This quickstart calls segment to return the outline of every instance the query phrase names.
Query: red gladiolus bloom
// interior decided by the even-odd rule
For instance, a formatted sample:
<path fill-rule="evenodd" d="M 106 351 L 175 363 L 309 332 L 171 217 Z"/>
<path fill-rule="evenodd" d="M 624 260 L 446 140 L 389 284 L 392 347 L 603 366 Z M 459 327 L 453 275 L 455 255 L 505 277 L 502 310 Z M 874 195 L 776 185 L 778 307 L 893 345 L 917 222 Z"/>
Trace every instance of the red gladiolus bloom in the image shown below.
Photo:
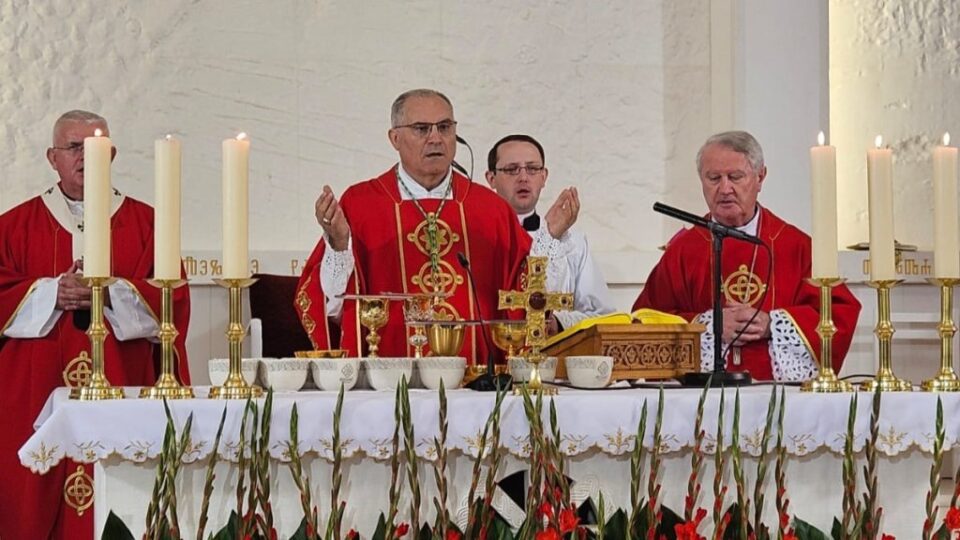
<path fill-rule="evenodd" d="M 348 540 L 357 540 L 359 537 L 359 533 L 355 530 L 351 528 L 348 532 L 346 538 Z"/>
<path fill-rule="evenodd" d="M 797 536 L 792 533 L 788 533 L 790 532 L 784 534 L 784 539 L 782 540 L 798 540 Z"/>
<path fill-rule="evenodd" d="M 952 531 L 960 529 L 960 508 L 953 507 L 948 510 L 944 520 L 944 523 L 949 530 Z"/>
<path fill-rule="evenodd" d="M 554 510 L 552 506 L 547 500 L 541 503 L 538 509 L 538 512 L 541 517 L 550 520 L 552 520 L 554 516 Z"/>
<path fill-rule="evenodd" d="M 410 528 L 409 524 L 402 522 L 397 527 L 395 530 L 395 538 L 400 538 L 407 534 Z"/>
<path fill-rule="evenodd" d="M 571 508 L 562 509 L 559 515 L 559 524 L 561 533 L 566 533 L 571 531 L 576 527 L 579 522 L 579 519 Z"/>
<path fill-rule="evenodd" d="M 896 540 L 895 536 L 887 534 L 882 534 L 881 540 Z"/>
<path fill-rule="evenodd" d="M 556 530 L 552 528 L 547 529 L 536 533 L 535 540 L 561 540 L 560 534 Z"/>
<path fill-rule="evenodd" d="M 462 538 L 462 534 L 457 531 L 453 529 L 449 529 L 446 533 L 445 540 L 461 540 Z"/>

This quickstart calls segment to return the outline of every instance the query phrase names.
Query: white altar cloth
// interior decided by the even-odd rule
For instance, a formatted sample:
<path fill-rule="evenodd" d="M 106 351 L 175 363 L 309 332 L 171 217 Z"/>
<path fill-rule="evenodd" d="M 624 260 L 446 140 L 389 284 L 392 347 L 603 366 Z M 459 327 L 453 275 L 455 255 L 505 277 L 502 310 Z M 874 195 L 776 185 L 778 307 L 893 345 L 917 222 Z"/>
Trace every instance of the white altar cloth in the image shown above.
<path fill-rule="evenodd" d="M 95 508 L 98 533 L 111 508 L 140 536 L 166 420 L 161 402 L 131 399 L 112 402 L 73 402 L 57 391 L 38 420 L 36 433 L 19 451 L 22 464 L 41 474 L 66 457 L 84 463 L 96 463 Z M 650 405 L 645 447 L 651 447 L 658 397 L 656 389 L 585 391 L 563 389 L 555 400 L 570 475 L 576 482 L 575 499 L 584 500 L 602 490 L 609 505 L 628 506 L 629 456 L 644 400 Z M 828 532 L 831 519 L 841 513 L 841 460 L 850 394 L 814 395 L 787 388 L 784 442 L 791 457 L 787 472 L 791 511 Z M 902 538 L 919 536 L 932 447 L 937 394 L 917 393 L 884 394 L 880 422 L 880 502 L 884 509 L 882 530 Z M 345 394 L 341 431 L 345 460 L 343 497 L 347 500 L 346 525 L 369 535 L 381 510 L 387 508 L 388 461 L 394 424 L 394 393 L 359 391 Z M 292 405 L 298 403 L 300 446 L 322 516 L 328 504 L 334 392 L 277 393 L 274 398 L 270 453 L 276 459 L 272 472 L 276 521 L 281 537 L 292 534 L 302 517 L 290 474 L 284 464 Z M 193 413 L 192 441 L 180 479 L 181 529 L 193 532 L 200 502 L 205 465 L 224 406 L 229 410 L 219 451 L 224 460 L 235 461 L 243 403 L 196 399 L 169 403 L 178 430 Z M 494 402 L 494 395 L 459 390 L 448 392 L 448 446 L 451 450 L 452 500 L 454 515 L 463 515 L 472 457 L 478 452 L 478 437 Z M 664 503 L 680 513 L 685 492 L 699 389 L 668 389 L 665 393 L 662 447 L 666 453 L 662 475 Z M 528 449 L 528 428 L 521 397 L 507 396 L 501 414 L 501 445 L 510 453 L 501 476 L 524 469 Z M 745 454 L 757 456 L 772 387 L 761 386 L 741 390 L 740 445 Z M 438 430 L 437 392 L 411 390 L 410 395 L 419 458 L 434 460 L 432 441 Z M 218 529 L 229 513 L 234 493 L 228 486 L 237 478 L 229 463 L 220 463 L 210 526 Z M 960 439 L 960 395 L 942 394 L 947 450 Z M 867 438 L 872 394 L 860 393 L 854 443 L 860 459 Z M 720 392 L 714 389 L 708 396 L 704 422 L 707 453 L 712 453 Z M 423 513 L 432 519 L 433 476 L 431 467 L 422 467 Z M 710 508 L 713 472 L 708 458 L 702 481 L 704 491 L 699 506 Z M 767 523 L 774 524 L 772 467 L 767 479 Z M 727 391 L 725 443 L 729 443 L 733 411 L 733 392 Z M 523 519 L 504 496 L 494 497 L 508 519 Z M 748 477 L 755 472 L 755 461 L 747 459 Z"/>

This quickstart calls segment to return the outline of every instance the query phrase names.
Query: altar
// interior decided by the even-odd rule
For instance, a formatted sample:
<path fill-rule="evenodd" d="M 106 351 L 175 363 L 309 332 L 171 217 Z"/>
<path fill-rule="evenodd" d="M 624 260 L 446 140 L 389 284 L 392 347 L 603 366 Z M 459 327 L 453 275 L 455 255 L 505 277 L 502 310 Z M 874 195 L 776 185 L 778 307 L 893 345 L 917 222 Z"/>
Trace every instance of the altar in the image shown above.
<path fill-rule="evenodd" d="M 23 465 L 41 475 L 66 458 L 95 465 L 95 518 L 98 539 L 109 511 L 122 518 L 136 537 L 141 536 L 166 423 L 162 402 L 135 399 L 101 402 L 70 402 L 62 388 L 53 394 L 37 422 L 37 432 L 18 452 Z M 659 391 L 649 388 L 623 388 L 598 391 L 562 389 L 554 399 L 574 502 L 597 501 L 601 491 L 610 517 L 614 509 L 630 507 L 630 455 L 644 401 L 650 407 L 644 446 L 651 448 Z M 851 394 L 815 395 L 786 389 L 783 441 L 788 455 L 786 472 L 791 514 L 827 531 L 842 507 L 841 461 Z M 918 392 L 883 394 L 879 429 L 879 503 L 883 510 L 881 531 L 903 538 L 919 537 L 923 520 L 938 395 Z M 299 413 L 299 448 L 322 524 L 329 515 L 333 426 L 336 394 L 323 392 L 275 393 L 270 438 L 270 478 L 275 524 L 282 539 L 293 534 L 303 517 L 298 493 L 287 465 L 290 415 L 295 403 Z M 342 419 L 344 531 L 354 528 L 365 536 L 371 534 L 380 513 L 387 511 L 394 410 L 393 392 L 352 391 L 345 394 Z M 218 465 L 207 534 L 221 529 L 235 503 L 238 470 L 235 464 L 243 402 L 196 399 L 168 403 L 178 431 L 193 414 L 191 441 L 177 482 L 181 533 L 195 537 L 208 457 L 216 450 L 223 459 Z M 462 390 L 448 392 L 449 508 L 453 520 L 461 524 L 466 520 L 466 500 L 482 427 L 494 405 L 495 395 Z M 682 514 L 700 390 L 672 388 L 665 391 L 661 442 L 664 460 L 660 474 L 663 504 Z M 432 440 L 438 435 L 438 393 L 411 389 L 410 397 L 422 491 L 421 519 L 433 522 L 435 486 L 431 464 L 436 458 Z M 759 386 L 741 389 L 740 441 L 750 498 L 772 386 Z M 527 468 L 529 429 L 521 397 L 507 395 L 502 406 L 500 447 L 506 453 L 497 481 Z M 863 448 L 868 436 L 872 394 L 860 393 L 855 426 L 859 494 L 863 489 Z M 960 439 L 960 395 L 942 394 L 946 450 Z M 713 389 L 707 397 L 704 420 L 706 453 L 712 454 L 721 391 Z M 524 508 L 499 487 L 493 496 L 495 509 L 510 523 L 520 524 Z M 701 479 L 703 490 L 697 507 L 712 508 L 713 467 L 708 456 Z M 766 479 L 765 523 L 776 526 L 772 461 Z M 725 392 L 725 443 L 729 444 L 735 392 Z M 398 521 L 408 521 L 410 490 L 404 487 Z M 737 498 L 728 465 L 724 508 Z M 224 406 L 228 412 L 219 449 L 212 446 Z M 770 440 L 769 459 L 773 459 L 774 434 Z M 707 518 L 700 531 L 713 529 Z"/>

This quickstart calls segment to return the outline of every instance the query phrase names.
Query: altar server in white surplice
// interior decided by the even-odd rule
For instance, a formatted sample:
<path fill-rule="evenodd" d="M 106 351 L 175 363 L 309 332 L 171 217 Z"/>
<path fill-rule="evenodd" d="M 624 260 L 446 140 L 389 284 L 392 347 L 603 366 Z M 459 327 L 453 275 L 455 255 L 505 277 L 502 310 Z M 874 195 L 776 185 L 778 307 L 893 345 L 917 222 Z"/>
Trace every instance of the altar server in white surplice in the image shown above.
<path fill-rule="evenodd" d="M 548 322 L 548 333 L 552 334 L 570 327 L 585 319 L 614 312 L 606 282 L 591 255 L 585 234 L 571 228 L 578 215 L 580 204 L 576 188 L 571 187 L 563 190 L 542 219 L 535 209 L 548 176 L 542 145 L 532 137 L 520 133 L 501 138 L 489 151 L 486 178 L 492 188 L 512 206 L 526 230 L 535 238 L 547 236 L 560 242 L 551 242 L 553 249 L 539 251 L 536 241 L 530 255 L 548 256 L 552 260 L 562 258 L 565 264 L 551 264 L 551 269 L 558 269 L 560 274 L 548 271 L 547 285 L 550 290 L 574 293 L 574 311 L 554 312 Z"/>

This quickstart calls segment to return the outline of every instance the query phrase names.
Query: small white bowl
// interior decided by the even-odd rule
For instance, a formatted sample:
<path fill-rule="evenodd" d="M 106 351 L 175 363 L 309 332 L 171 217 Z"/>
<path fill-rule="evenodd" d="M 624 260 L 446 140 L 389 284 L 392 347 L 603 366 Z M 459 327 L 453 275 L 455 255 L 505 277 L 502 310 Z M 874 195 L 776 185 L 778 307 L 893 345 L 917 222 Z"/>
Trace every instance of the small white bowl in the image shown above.
<path fill-rule="evenodd" d="M 291 358 L 262 358 L 260 364 L 260 375 L 264 386 L 278 392 L 291 392 L 300 390 L 305 384 L 311 361 L 305 359 Z"/>
<path fill-rule="evenodd" d="M 208 372 L 212 386 L 222 386 L 226 380 L 229 369 L 229 359 L 218 358 L 209 360 L 208 365 Z M 244 379 L 248 384 L 252 385 L 257 382 L 257 375 L 260 359 L 256 358 L 245 358 L 241 360 L 241 371 Z"/>
<path fill-rule="evenodd" d="M 521 357 L 512 357 L 508 359 L 509 369 L 514 382 L 527 382 L 529 381 L 533 365 L 527 362 L 525 358 Z M 540 364 L 539 368 L 541 380 L 545 382 L 554 382 L 556 375 L 557 357 L 551 356 L 545 358 Z"/>
<path fill-rule="evenodd" d="M 572 385 L 584 388 L 601 388 L 607 386 L 611 379 L 614 360 L 612 356 L 567 356 L 565 360 L 567 378 Z"/>
<path fill-rule="evenodd" d="M 415 358 L 420 380 L 424 387 L 428 389 L 439 389 L 441 379 L 446 390 L 458 388 L 463 380 L 466 367 L 466 359 L 462 357 L 438 357 Z"/>
<path fill-rule="evenodd" d="M 311 360 L 311 370 L 314 382 L 320 390 L 339 392 L 342 383 L 344 390 L 350 390 L 356 385 L 360 369 L 360 358 L 318 358 Z"/>
<path fill-rule="evenodd" d="M 404 357 L 381 357 L 363 359 L 362 364 L 365 370 L 367 378 L 371 387 L 375 390 L 394 390 L 399 386 L 401 378 L 404 376 L 409 383 L 413 372 L 413 359 Z"/>

